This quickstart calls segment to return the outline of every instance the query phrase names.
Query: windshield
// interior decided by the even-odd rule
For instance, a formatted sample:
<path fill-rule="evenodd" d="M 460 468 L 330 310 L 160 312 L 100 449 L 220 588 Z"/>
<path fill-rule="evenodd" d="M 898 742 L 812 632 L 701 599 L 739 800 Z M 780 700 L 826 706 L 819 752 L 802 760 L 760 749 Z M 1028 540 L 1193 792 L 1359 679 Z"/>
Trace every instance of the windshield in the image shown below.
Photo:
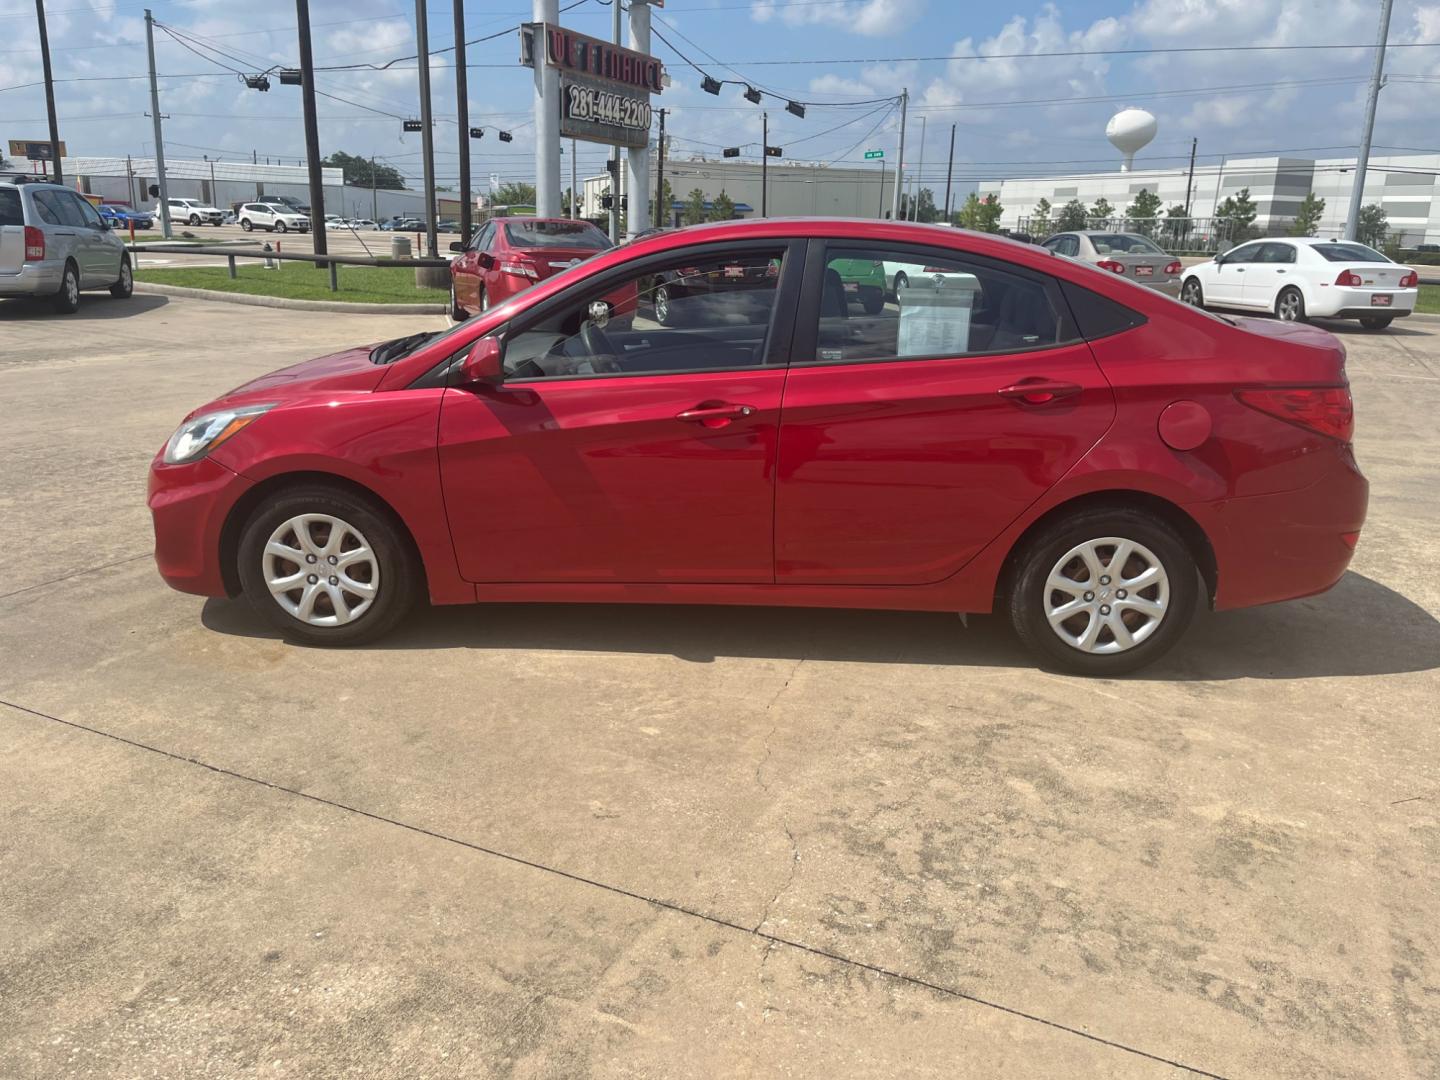
<path fill-rule="evenodd" d="M 566 249 L 603 250 L 611 246 L 609 238 L 589 222 L 538 220 L 505 224 L 506 236 L 511 245 L 518 248 L 562 248 Z"/>
<path fill-rule="evenodd" d="M 1121 253 L 1136 254 L 1164 254 L 1163 250 L 1146 237 L 1132 234 L 1097 234 L 1089 237 L 1096 251 L 1101 254 Z"/>
<path fill-rule="evenodd" d="M 1349 262 L 1360 261 L 1365 262 L 1388 263 L 1392 261 L 1381 253 L 1363 244 L 1352 242 L 1336 242 L 1313 245 L 1313 250 L 1330 262 Z"/>

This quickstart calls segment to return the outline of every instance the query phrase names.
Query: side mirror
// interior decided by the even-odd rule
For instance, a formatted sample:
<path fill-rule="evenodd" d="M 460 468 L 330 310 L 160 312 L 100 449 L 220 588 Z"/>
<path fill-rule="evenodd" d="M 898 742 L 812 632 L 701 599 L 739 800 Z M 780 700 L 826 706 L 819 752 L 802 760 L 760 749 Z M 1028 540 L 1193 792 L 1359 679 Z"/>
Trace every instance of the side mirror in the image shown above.
<path fill-rule="evenodd" d="M 463 252 L 465 249 L 465 245 L 460 242 L 451 242 L 448 249 L 452 252 Z"/>
<path fill-rule="evenodd" d="M 493 336 L 486 336 L 478 340 L 467 355 L 460 368 L 459 382 L 461 386 L 495 385 L 503 381 L 502 353 L 499 341 Z"/>
<path fill-rule="evenodd" d="M 483 252 L 478 255 L 478 262 L 481 267 L 485 269 L 489 269 L 493 267 L 495 262 L 494 257 L 488 253 Z"/>

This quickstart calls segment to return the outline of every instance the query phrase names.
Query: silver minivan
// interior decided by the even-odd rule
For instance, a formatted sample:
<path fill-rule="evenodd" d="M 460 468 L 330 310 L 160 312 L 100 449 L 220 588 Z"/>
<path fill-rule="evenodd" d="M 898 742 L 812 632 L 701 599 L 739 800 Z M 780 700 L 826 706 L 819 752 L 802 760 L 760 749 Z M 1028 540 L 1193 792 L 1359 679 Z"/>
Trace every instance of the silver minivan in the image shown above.
<path fill-rule="evenodd" d="M 50 298 L 59 312 L 70 313 L 78 308 L 80 290 L 106 288 L 117 298 L 127 298 L 133 293 L 133 274 L 129 256 L 122 241 L 88 201 L 65 186 L 28 180 L 23 177 L 0 177 L 0 297 Z"/>

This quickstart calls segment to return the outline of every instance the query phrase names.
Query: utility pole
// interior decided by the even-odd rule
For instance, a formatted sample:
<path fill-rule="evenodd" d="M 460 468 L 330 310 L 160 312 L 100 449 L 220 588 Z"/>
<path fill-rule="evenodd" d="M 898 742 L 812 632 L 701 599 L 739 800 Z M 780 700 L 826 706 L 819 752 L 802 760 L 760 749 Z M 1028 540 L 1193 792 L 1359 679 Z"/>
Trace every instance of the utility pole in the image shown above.
<path fill-rule="evenodd" d="M 472 229 L 472 208 L 470 147 L 464 9 L 464 0 L 453 0 L 453 23 L 455 55 L 455 74 L 457 105 L 457 123 L 459 138 L 459 186 L 461 201 L 459 223 L 461 242 L 468 245 Z"/>
<path fill-rule="evenodd" d="M 415 0 L 419 91 L 422 132 L 423 180 L 425 186 L 426 246 L 428 258 L 436 258 L 438 253 L 436 212 L 435 176 L 428 38 L 428 18 L 425 0 Z M 462 137 L 468 137 L 468 126 L 461 129 Z"/>
<path fill-rule="evenodd" d="M 1362 139 L 1359 151 L 1344 238 L 1352 241 L 1356 239 L 1371 146 L 1379 93 L 1384 80 L 1384 61 L 1393 0 L 1382 0 L 1381 11 L 1374 64 L 1369 88 Z"/>
<path fill-rule="evenodd" d="M 886 164 L 882 156 L 880 160 L 881 173 L 880 184 L 879 204 L 877 210 L 877 220 L 883 220 L 884 214 L 884 184 L 886 172 Z"/>
<path fill-rule="evenodd" d="M 36 0 L 37 19 L 47 108 L 51 151 L 55 183 L 63 183 L 59 137 L 46 18 L 43 0 Z"/>
<path fill-rule="evenodd" d="M 903 184 L 905 137 L 905 132 L 908 108 L 908 87 L 902 89 L 900 128 L 895 186 L 893 194 L 892 219 L 899 220 L 901 207 L 901 191 Z"/>
<path fill-rule="evenodd" d="M 139 205 L 135 197 L 133 163 L 130 155 L 127 154 L 127 164 L 126 168 L 127 180 L 127 202 L 133 209 L 139 210 Z"/>
<path fill-rule="evenodd" d="M 659 135 L 657 155 L 656 205 L 654 225 L 668 227 L 671 219 L 671 208 L 663 203 L 664 183 L 665 136 L 665 120 L 667 110 L 662 107 L 659 111 Z"/>
<path fill-rule="evenodd" d="M 156 171 L 163 236 L 168 240 L 173 238 L 172 224 L 168 202 L 168 189 L 165 171 L 161 115 L 159 107 L 153 32 L 153 16 L 150 9 L 145 9 L 145 16 L 149 69 L 149 77 L 155 151 Z"/>
<path fill-rule="evenodd" d="M 956 125 L 952 124 L 950 136 L 950 143 L 947 170 L 947 175 L 944 204 L 944 222 L 949 225 L 951 218 L 951 190 L 953 170 L 953 162 Z"/>
<path fill-rule="evenodd" d="M 376 168 L 376 160 L 373 155 L 371 159 L 372 168 L 371 172 L 372 186 L 372 216 L 371 220 L 378 224 L 378 202 Z"/>
<path fill-rule="evenodd" d="M 912 201 L 910 220 L 918 222 L 918 207 L 923 177 L 926 130 L 927 117 L 921 116 L 921 129 L 919 163 L 912 185 L 914 193 Z"/>
<path fill-rule="evenodd" d="M 309 7 L 309 0 L 296 0 L 302 102 L 307 155 L 312 249 L 315 254 L 324 256 L 328 251 L 328 239 L 325 227 L 323 182 L 320 159 Z M 329 264 L 315 263 L 316 269 L 325 269 Z"/>
<path fill-rule="evenodd" d="M 571 143 L 571 194 L 570 198 L 571 218 L 577 220 L 580 216 L 578 209 L 578 194 L 577 190 L 578 180 L 578 156 L 576 139 L 572 138 Z"/>
<path fill-rule="evenodd" d="M 768 159 L 769 155 L 768 134 L 768 112 L 762 112 L 762 197 L 761 218 L 766 217 L 768 212 Z"/>
<path fill-rule="evenodd" d="M 1190 216 L 1195 164 L 1198 141 L 1198 137 L 1192 137 L 1192 148 L 1189 165 L 1189 172 L 1187 182 L 1187 191 L 1185 199 L 1185 216 L 1188 220 Z"/>

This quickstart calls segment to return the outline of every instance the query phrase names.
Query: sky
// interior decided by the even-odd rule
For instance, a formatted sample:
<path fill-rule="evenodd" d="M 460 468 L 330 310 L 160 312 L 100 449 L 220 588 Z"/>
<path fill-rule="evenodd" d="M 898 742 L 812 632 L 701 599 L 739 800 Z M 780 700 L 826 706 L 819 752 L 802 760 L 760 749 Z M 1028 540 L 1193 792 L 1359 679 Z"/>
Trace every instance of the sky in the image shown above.
<path fill-rule="evenodd" d="M 1158 117 L 1158 137 L 1137 157 L 1136 170 L 1182 165 L 1196 138 L 1201 169 L 1241 155 L 1345 156 L 1358 144 L 1380 0 L 1174 0 L 968 3 L 961 0 L 670 0 L 655 12 L 653 51 L 666 62 L 672 84 L 653 104 L 666 107 L 670 155 L 681 159 L 737 144 L 758 161 L 762 110 L 770 114 L 770 140 L 791 161 L 861 165 L 866 149 L 883 149 L 890 169 L 896 159 L 901 117 L 892 97 L 908 87 L 907 170 L 938 192 L 944 187 L 952 126 L 957 191 L 978 179 L 1109 171 L 1119 159 L 1104 137 L 1105 120 L 1123 105 L 1146 108 Z M 156 32 L 167 157 L 300 161 L 305 153 L 299 89 L 273 80 L 267 94 L 245 88 L 236 73 L 298 64 L 294 4 L 286 0 L 150 0 L 157 21 L 189 42 Z M 315 63 L 318 84 L 321 150 L 382 157 L 420 186 L 420 135 L 401 132 L 401 119 L 418 116 L 414 4 L 391 0 L 310 0 Z M 152 141 L 142 0 L 47 0 L 61 136 L 72 155 L 149 155 Z M 470 122 L 490 129 L 470 146 L 478 191 L 493 172 L 502 180 L 533 180 L 531 73 L 518 65 L 517 23 L 530 15 L 526 0 L 472 0 L 465 8 L 467 40 L 498 35 L 468 48 Z M 1440 1 L 1395 0 L 1375 152 L 1440 151 Z M 33 0 L 0 0 L 0 139 L 47 136 L 42 75 Z M 438 183 L 453 184 L 459 158 L 452 53 L 431 59 Z M 562 0 L 562 25 L 608 39 L 613 9 L 599 0 Z M 432 51 L 453 45 L 451 6 L 428 7 Z M 718 98 L 700 91 L 701 72 L 765 90 L 761 106 L 744 100 L 741 85 L 727 84 Z M 600 172 L 607 147 L 579 143 L 580 175 Z M 791 99 L 808 103 L 803 120 L 784 111 Z M 1344 46 L 1259 52 L 1257 46 Z M 511 130 L 514 142 L 498 142 L 497 130 Z"/>

